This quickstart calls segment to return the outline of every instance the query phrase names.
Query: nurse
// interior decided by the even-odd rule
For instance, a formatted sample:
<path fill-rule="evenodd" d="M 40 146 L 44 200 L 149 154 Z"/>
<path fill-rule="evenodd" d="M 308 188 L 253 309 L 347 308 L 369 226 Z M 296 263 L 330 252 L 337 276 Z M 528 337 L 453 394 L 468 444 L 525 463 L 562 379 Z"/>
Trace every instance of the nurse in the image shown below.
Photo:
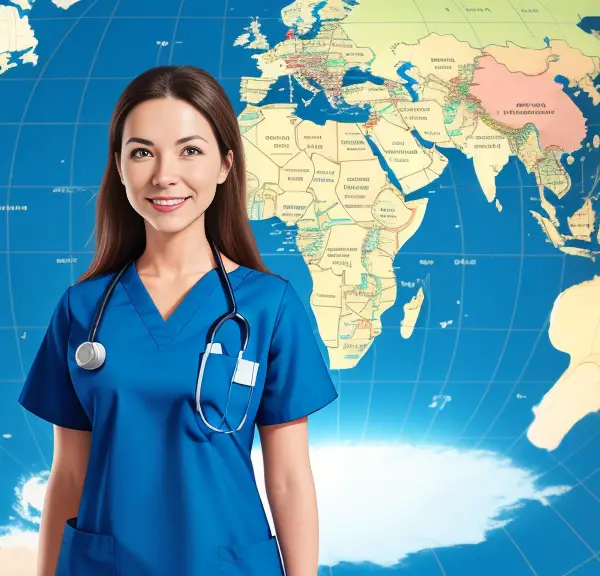
<path fill-rule="evenodd" d="M 54 425 L 54 454 L 40 528 L 38 576 L 282 576 L 316 576 L 318 563 L 318 527 L 316 499 L 308 455 L 307 416 L 336 400 L 337 393 L 312 332 L 308 314 L 291 283 L 265 269 L 247 217 L 245 164 L 241 137 L 235 113 L 223 89 L 212 76 L 197 67 L 156 67 L 135 78 L 119 99 L 110 122 L 108 161 L 97 199 L 95 256 L 87 272 L 61 295 L 18 400 L 24 408 Z M 202 415 L 197 409 L 195 391 L 207 340 L 216 320 L 233 307 L 219 268 L 220 258 L 231 285 L 239 313 L 247 319 L 251 333 L 243 357 L 254 362 L 253 386 L 229 383 L 245 336 L 242 323 L 227 320 L 214 337 L 220 348 L 208 356 L 201 389 Z M 90 371 L 78 365 L 75 353 L 87 339 L 105 289 L 118 272 L 123 271 L 103 312 L 96 338 L 107 351 L 101 367 Z M 277 535 L 272 535 L 256 484 L 250 456 L 255 428 L 259 431 L 264 461 L 266 491 Z M 230 434 L 212 429 L 235 430 L 246 415 L 244 426 Z"/>

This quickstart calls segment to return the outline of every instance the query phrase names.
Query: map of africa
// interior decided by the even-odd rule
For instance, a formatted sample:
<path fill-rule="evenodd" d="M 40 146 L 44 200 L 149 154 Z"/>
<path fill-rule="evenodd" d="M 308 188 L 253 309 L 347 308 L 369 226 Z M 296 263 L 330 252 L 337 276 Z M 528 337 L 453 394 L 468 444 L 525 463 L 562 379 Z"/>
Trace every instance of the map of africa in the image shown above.
<path fill-rule="evenodd" d="M 587 576 L 600 574 L 600 200 L 600 6 L 592 0 L 353 0 L 241 1 L 152 0 L 142 4 L 126 0 L 16 0 L 0 7 L 0 135 L 1 251 L 0 336 L 3 340 L 0 457 L 0 574 L 33 576 L 40 514 L 52 455 L 52 426 L 24 412 L 15 402 L 60 293 L 84 271 L 93 253 L 94 200 L 105 165 L 108 120 L 119 93 L 134 76 L 155 65 L 186 63 L 204 67 L 223 84 L 238 114 L 246 154 L 248 211 L 266 266 L 290 280 L 302 296 L 340 395 L 338 402 L 311 417 L 311 458 L 320 500 L 320 575 L 394 574 Z M 262 497 L 262 461 L 257 441 L 254 464 Z"/>

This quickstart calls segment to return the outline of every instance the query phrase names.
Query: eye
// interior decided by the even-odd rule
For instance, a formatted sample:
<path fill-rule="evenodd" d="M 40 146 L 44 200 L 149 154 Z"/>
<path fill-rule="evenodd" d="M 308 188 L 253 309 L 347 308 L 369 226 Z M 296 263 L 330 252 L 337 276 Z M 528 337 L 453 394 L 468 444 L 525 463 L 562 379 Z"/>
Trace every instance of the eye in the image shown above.
<path fill-rule="evenodd" d="M 145 157 L 145 152 L 146 153 L 150 153 L 148 149 L 142 148 L 137 148 L 133 150 L 132 150 L 129 155 L 130 158 L 140 158 Z M 144 153 L 144 154 L 140 154 L 140 153 Z"/>
<path fill-rule="evenodd" d="M 200 155 L 204 153 L 198 148 L 194 146 L 189 146 L 185 148 L 184 149 L 184 154 L 186 151 L 190 151 L 194 154 L 191 155 Z"/>

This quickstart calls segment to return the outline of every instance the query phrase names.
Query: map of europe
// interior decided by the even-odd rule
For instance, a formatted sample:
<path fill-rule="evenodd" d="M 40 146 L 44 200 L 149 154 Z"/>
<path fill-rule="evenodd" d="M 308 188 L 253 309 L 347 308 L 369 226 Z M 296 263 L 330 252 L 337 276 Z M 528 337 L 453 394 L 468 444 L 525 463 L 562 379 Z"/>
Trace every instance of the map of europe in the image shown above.
<path fill-rule="evenodd" d="M 80 275 L 90 260 L 94 199 L 103 169 L 108 118 L 119 93 L 133 76 L 154 65 L 188 63 L 207 68 L 224 85 L 237 111 L 247 164 L 247 207 L 265 263 L 298 286 L 340 394 L 339 403 L 313 417 L 314 467 L 323 520 L 319 573 L 340 576 L 369 573 L 600 575 L 600 418 L 600 6 L 590 0 L 297 0 L 293 2 L 224 0 L 220 2 L 72 0 L 15 0 L 0 7 L 0 79 L 4 110 L 0 118 L 3 268 L 2 321 L 3 354 L 2 441 L 0 574 L 33 574 L 39 515 L 52 452 L 49 425 L 22 414 L 15 401 L 60 291 Z M 25 287 L 32 267 L 42 271 L 50 285 Z M 259 484 L 262 464 L 258 456 L 254 463 Z M 362 500 L 348 510 L 348 498 Z"/>

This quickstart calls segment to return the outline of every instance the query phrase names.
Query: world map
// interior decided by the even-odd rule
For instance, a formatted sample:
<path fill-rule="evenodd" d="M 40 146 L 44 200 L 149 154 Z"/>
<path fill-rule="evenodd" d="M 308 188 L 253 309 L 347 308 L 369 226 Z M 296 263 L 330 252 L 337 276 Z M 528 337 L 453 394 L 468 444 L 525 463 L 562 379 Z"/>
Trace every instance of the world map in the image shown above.
<path fill-rule="evenodd" d="M 16 1 L 0 7 L 0 82 L 3 106 L 0 112 L 0 215 L 2 248 L 0 311 L 3 343 L 0 457 L 0 574 L 33 575 L 39 518 L 52 455 L 52 427 L 24 412 L 15 402 L 60 293 L 82 273 L 91 259 L 94 200 L 105 165 L 108 119 L 119 94 L 133 77 L 154 65 L 186 63 L 206 68 L 223 84 L 237 112 L 246 157 L 248 214 L 266 265 L 291 280 L 301 294 L 340 395 L 337 403 L 311 417 L 311 450 L 321 521 L 319 574 L 600 575 L 600 265 L 600 7 L 591 0 L 521 0 L 298 0 L 294 2 L 223 0 L 218 2 L 97 0 Z M 257 446 L 253 462 L 262 496 L 262 460 Z"/>

